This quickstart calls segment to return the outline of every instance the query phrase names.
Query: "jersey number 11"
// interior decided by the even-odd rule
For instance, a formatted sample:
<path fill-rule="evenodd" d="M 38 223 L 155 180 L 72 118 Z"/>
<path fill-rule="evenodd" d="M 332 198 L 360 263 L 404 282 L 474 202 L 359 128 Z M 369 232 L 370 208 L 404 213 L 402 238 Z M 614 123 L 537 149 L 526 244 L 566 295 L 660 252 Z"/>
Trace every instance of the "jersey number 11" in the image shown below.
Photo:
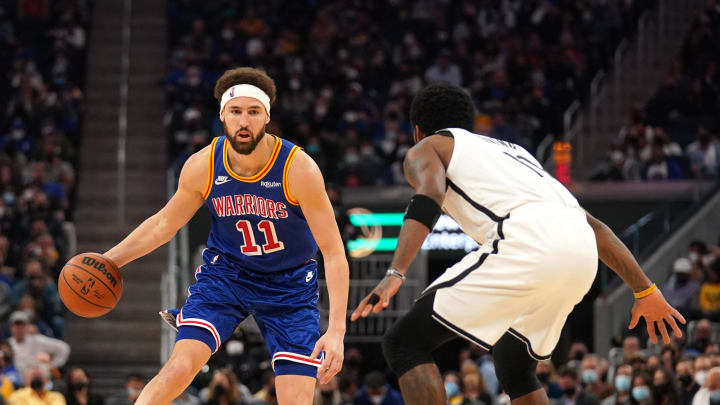
<path fill-rule="evenodd" d="M 239 220 L 236 224 L 236 229 L 243 234 L 244 243 L 240 248 L 242 253 L 249 256 L 253 256 L 275 252 L 284 249 L 284 243 L 278 240 L 275 228 L 273 222 L 266 220 L 260 221 L 257 225 L 258 230 L 264 234 L 266 242 L 263 246 L 256 244 L 254 233 L 249 220 Z"/>

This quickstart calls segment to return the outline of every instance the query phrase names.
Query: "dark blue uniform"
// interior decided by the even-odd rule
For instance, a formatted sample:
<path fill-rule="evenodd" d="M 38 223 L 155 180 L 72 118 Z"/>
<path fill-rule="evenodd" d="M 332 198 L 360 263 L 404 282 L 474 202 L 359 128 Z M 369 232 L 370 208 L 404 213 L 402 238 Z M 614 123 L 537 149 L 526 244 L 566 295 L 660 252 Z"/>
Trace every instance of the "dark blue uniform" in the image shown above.
<path fill-rule="evenodd" d="M 288 141 L 277 138 L 270 158 L 265 167 L 254 177 L 242 177 L 231 171 L 228 154 L 231 146 L 224 136 L 213 140 L 208 164 L 210 169 L 204 197 L 212 216 L 212 227 L 203 256 L 204 263 L 196 271 L 196 283 L 190 287 L 188 299 L 177 317 L 178 339 L 196 339 L 207 343 L 213 352 L 231 335 L 237 325 L 249 315 L 253 315 L 264 337 L 271 354 L 276 374 L 300 374 L 315 377 L 321 360 L 308 358 L 320 334 L 319 326 L 317 264 L 313 259 L 318 249 L 298 202 L 290 195 L 287 182 L 289 168 L 299 148 Z"/>

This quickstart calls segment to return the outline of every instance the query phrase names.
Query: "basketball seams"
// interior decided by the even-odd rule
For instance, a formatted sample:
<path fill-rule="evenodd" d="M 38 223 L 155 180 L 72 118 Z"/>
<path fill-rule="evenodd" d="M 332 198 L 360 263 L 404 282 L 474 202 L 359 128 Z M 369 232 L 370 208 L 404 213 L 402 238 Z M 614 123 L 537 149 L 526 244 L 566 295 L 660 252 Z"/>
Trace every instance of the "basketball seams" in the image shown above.
<path fill-rule="evenodd" d="M 63 279 L 67 285 L 70 290 L 78 297 L 91 304 L 104 309 L 111 309 L 114 307 L 109 307 L 101 305 L 100 305 L 89 300 L 79 294 L 72 286 L 67 280 L 66 275 L 62 272 Z"/>
<path fill-rule="evenodd" d="M 105 286 L 115 299 L 116 303 L 118 300 L 118 298 L 114 292 L 113 289 L 108 286 L 105 282 L 95 275 L 89 271 L 82 267 L 72 263 L 69 262 L 65 265 L 75 267 L 84 271 L 94 277 L 98 281 Z"/>

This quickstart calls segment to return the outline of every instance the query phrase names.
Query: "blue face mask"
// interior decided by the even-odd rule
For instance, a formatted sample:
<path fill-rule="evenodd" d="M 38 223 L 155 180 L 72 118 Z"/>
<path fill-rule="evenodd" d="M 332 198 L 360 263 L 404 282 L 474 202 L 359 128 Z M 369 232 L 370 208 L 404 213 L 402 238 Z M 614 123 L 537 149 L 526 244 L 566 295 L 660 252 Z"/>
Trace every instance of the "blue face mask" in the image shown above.
<path fill-rule="evenodd" d="M 587 369 L 582 371 L 582 379 L 585 384 L 592 384 L 598 381 L 598 375 L 596 371 L 591 369 Z"/>
<path fill-rule="evenodd" d="M 645 386 L 637 386 L 632 389 L 632 394 L 633 398 L 637 401 L 642 401 L 646 400 L 650 398 L 650 391 L 649 387 Z"/>
<path fill-rule="evenodd" d="M 615 379 L 615 386 L 618 392 L 626 392 L 630 391 L 631 385 L 631 379 L 629 376 L 625 375 L 618 375 Z"/>
<path fill-rule="evenodd" d="M 710 400 L 713 401 L 720 401 L 720 390 L 715 390 L 717 391 L 711 391 L 710 394 Z"/>
<path fill-rule="evenodd" d="M 446 382 L 444 385 L 448 397 L 453 397 L 459 394 L 460 392 L 458 385 L 454 382 Z"/>

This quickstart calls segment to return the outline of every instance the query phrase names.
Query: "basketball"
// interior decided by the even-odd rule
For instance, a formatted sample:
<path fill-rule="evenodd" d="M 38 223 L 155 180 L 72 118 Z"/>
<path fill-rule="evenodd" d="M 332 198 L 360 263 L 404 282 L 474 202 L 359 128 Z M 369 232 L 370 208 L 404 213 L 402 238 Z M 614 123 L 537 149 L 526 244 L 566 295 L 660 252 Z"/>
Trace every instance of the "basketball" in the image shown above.
<path fill-rule="evenodd" d="M 61 300 L 70 311 L 79 316 L 87 318 L 92 318 L 102 316 L 114 308 L 122 296 L 123 284 L 122 276 L 114 263 L 99 253 L 83 253 L 73 257 L 66 263 L 61 272 L 58 281 L 58 289 Z"/>

